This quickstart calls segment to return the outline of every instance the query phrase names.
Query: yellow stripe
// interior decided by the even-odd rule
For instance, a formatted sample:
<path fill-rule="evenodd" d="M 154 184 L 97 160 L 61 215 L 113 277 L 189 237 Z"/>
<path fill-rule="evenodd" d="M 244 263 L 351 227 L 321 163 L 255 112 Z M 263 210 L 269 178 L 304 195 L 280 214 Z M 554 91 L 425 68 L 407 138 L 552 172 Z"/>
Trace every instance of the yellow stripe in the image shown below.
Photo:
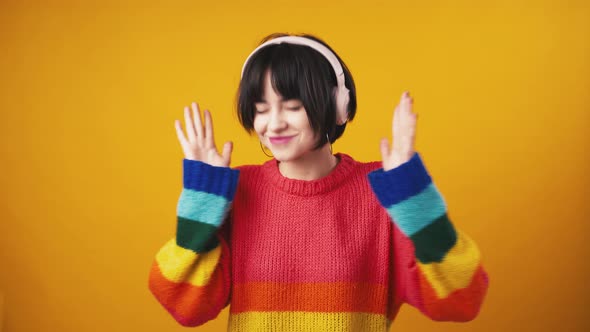
<path fill-rule="evenodd" d="M 457 242 L 447 253 L 442 262 L 423 264 L 418 261 L 418 266 L 435 291 L 438 298 L 445 298 L 452 292 L 458 289 L 467 287 L 471 282 L 473 276 L 480 262 L 480 252 L 476 244 L 468 235 L 457 229 Z"/>
<path fill-rule="evenodd" d="M 297 311 L 293 312 L 254 312 L 230 313 L 228 331 L 273 331 L 277 332 L 304 331 L 331 331 L 335 332 L 362 331 L 367 332 L 378 331 L 380 332 L 388 330 L 390 323 L 384 315 L 358 312 L 360 313 L 341 312 L 337 313 L 325 312 L 306 312 Z"/>
<path fill-rule="evenodd" d="M 198 255 L 194 251 L 183 248 L 176 244 L 176 239 L 172 238 L 160 249 L 156 255 L 156 260 L 165 278 L 173 282 L 186 282 L 196 286 L 202 286 L 208 284 L 210 277 L 213 273 L 221 255 L 221 243 L 209 252 Z"/>

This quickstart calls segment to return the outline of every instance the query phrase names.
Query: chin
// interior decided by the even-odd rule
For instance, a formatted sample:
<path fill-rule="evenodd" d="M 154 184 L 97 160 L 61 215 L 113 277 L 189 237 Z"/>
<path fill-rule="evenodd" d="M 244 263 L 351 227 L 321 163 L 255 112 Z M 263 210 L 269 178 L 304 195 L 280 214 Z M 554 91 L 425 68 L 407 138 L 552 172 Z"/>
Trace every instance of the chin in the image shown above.
<path fill-rule="evenodd" d="M 274 159 L 275 159 L 280 162 L 287 162 L 292 160 L 295 159 L 287 155 L 283 154 L 274 154 L 273 152 Z"/>
<path fill-rule="evenodd" d="M 272 152 L 275 159 L 281 162 L 286 162 L 295 160 L 299 158 L 301 156 L 291 152 L 285 151 L 277 151 L 277 153 Z"/>

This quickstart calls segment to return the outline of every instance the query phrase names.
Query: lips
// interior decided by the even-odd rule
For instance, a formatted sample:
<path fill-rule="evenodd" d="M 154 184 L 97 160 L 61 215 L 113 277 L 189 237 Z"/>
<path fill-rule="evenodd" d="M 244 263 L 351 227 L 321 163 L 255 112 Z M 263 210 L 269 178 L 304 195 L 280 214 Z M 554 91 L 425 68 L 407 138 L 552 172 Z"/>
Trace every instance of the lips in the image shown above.
<path fill-rule="evenodd" d="M 275 137 L 269 137 L 270 142 L 273 144 L 284 144 L 289 142 L 294 136 L 277 136 Z"/>

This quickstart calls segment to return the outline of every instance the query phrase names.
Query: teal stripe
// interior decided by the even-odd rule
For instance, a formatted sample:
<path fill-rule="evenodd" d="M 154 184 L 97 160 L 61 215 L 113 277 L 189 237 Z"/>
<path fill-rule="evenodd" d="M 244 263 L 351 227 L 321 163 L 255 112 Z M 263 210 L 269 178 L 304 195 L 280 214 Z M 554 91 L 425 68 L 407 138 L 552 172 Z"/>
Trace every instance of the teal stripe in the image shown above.
<path fill-rule="evenodd" d="M 426 264 L 434 262 L 440 263 L 455 244 L 457 240 L 457 235 L 455 230 L 446 213 L 444 215 L 439 217 L 432 223 L 414 234 L 411 238 L 415 248 L 415 256 L 421 263 Z"/>
<path fill-rule="evenodd" d="M 219 241 L 215 235 L 218 229 L 218 228 L 209 224 L 186 219 L 181 217 L 177 217 L 178 222 L 177 224 L 176 241 L 178 245 L 186 249 L 189 249 L 197 253 L 202 253 L 210 251 L 218 245 Z"/>
<path fill-rule="evenodd" d="M 205 223 L 218 227 L 220 226 L 230 204 L 224 197 L 208 193 L 185 188 L 183 188 L 177 207 L 177 216 L 195 221 L 199 221 Z"/>
<path fill-rule="evenodd" d="M 419 193 L 387 208 L 388 213 L 401 230 L 406 236 L 410 237 L 431 223 L 446 212 L 446 204 L 443 198 L 437 189 L 433 182 Z"/>

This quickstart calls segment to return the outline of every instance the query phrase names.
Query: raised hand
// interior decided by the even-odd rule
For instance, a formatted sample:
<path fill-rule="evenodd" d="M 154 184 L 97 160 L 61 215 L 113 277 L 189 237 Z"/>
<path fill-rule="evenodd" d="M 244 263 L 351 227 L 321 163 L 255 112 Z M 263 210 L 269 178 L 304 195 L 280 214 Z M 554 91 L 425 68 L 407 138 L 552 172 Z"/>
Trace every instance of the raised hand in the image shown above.
<path fill-rule="evenodd" d="M 231 141 L 224 143 L 222 154 L 219 154 L 215 145 L 212 120 L 210 112 L 207 110 L 204 111 L 205 127 L 202 126 L 201 115 L 197 102 L 192 102 L 192 117 L 188 106 L 184 106 L 184 113 L 187 136 L 184 135 L 181 125 L 179 120 L 175 120 L 175 125 L 177 136 L 183 150 L 186 159 L 200 161 L 214 166 L 229 167 L 233 145 Z"/>
<path fill-rule="evenodd" d="M 396 107 L 394 113 L 392 127 L 393 135 L 393 146 L 391 149 L 387 138 L 382 138 L 380 145 L 384 171 L 390 170 L 408 161 L 414 155 L 414 148 L 416 125 L 418 115 L 412 111 L 413 99 L 409 96 L 409 92 L 405 91 L 402 95 L 399 103 Z"/>

